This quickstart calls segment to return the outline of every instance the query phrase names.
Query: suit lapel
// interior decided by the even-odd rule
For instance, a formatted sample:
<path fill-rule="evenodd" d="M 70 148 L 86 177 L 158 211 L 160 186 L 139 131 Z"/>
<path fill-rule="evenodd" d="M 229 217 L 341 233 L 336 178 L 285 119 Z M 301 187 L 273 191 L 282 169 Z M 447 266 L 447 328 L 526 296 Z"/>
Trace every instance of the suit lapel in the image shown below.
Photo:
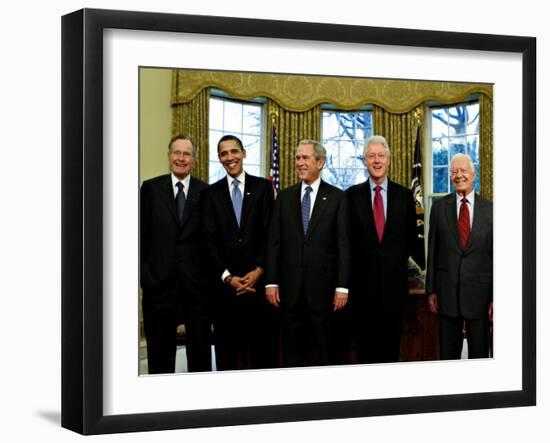
<path fill-rule="evenodd" d="M 320 219 L 328 203 L 330 193 L 330 189 L 325 182 L 321 180 L 318 190 L 318 195 L 316 196 L 314 205 L 310 220 L 308 227 L 308 231 L 305 238 L 309 237 L 314 230 Z"/>
<path fill-rule="evenodd" d="M 241 218 L 240 229 L 243 230 L 243 228 L 246 224 L 247 219 L 253 206 L 253 202 L 256 196 L 257 186 L 257 182 L 253 177 L 246 173 L 245 176 L 245 183 L 243 199 L 243 205 L 242 209 Z"/>
<path fill-rule="evenodd" d="M 461 249 L 460 237 L 458 229 L 458 224 L 456 204 L 456 193 L 454 192 L 449 195 L 448 201 L 446 203 L 446 207 L 445 212 L 447 219 L 448 224 L 451 232 L 459 249 Z"/>
<path fill-rule="evenodd" d="M 217 188 L 217 192 L 220 200 L 220 204 L 224 207 L 227 214 L 227 220 L 231 220 L 231 224 L 236 232 L 239 230 L 233 207 L 232 201 L 226 176 L 222 179 L 216 184 Z"/>
<path fill-rule="evenodd" d="M 172 188 L 172 182 L 171 175 L 167 175 L 161 187 L 161 192 L 160 192 L 162 200 L 167 208 L 167 209 L 172 216 L 175 223 L 179 223 L 174 193 L 174 191 Z"/>
<path fill-rule="evenodd" d="M 465 251 L 469 250 L 474 245 L 476 241 L 479 236 L 481 228 L 482 228 L 483 220 L 486 220 L 485 207 L 484 202 L 478 198 L 478 194 L 474 194 L 474 216 L 471 230 L 470 235 L 468 241 L 466 245 Z"/>
<path fill-rule="evenodd" d="M 294 213 L 294 217 L 297 228 L 300 233 L 302 237 L 306 237 L 304 235 L 303 223 L 301 213 L 301 190 L 302 182 L 300 181 L 292 188 L 290 188 L 290 195 L 292 212 Z"/>
<path fill-rule="evenodd" d="M 395 184 L 388 179 L 388 185 L 386 197 L 386 214 L 384 232 L 382 242 L 383 243 L 389 238 L 393 230 L 394 223 L 398 223 L 395 215 L 398 211 L 398 207 L 399 203 L 396 198 L 395 188 Z"/>
<path fill-rule="evenodd" d="M 196 182 L 192 176 L 190 179 L 189 189 L 187 194 L 186 199 L 185 207 L 181 223 L 180 224 L 182 228 L 183 228 L 189 217 L 189 215 L 193 207 L 197 204 L 198 198 L 198 192 L 196 188 Z"/>

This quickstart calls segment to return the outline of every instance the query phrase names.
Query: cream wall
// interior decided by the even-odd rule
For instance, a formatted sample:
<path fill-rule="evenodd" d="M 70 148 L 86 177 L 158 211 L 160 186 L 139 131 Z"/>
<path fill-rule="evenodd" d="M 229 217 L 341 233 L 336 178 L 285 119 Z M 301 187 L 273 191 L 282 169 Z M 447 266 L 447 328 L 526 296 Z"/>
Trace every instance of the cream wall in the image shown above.
<path fill-rule="evenodd" d="M 171 69 L 141 68 L 140 73 L 140 182 L 156 176 L 168 173 L 167 145 L 171 137 L 172 111 L 170 104 L 172 73 Z"/>

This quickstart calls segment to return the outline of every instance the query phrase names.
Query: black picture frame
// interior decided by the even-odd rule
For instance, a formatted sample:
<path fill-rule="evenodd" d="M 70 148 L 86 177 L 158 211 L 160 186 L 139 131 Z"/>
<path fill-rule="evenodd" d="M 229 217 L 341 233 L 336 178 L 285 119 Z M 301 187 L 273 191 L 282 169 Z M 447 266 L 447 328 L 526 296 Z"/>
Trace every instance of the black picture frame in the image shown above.
<path fill-rule="evenodd" d="M 62 426 L 83 434 L 94 434 L 281 422 L 523 406 L 536 405 L 536 92 L 536 38 L 526 37 L 384 28 L 191 15 L 83 9 L 62 17 Z M 103 258 L 103 32 L 107 29 L 121 29 L 323 41 L 518 53 L 522 55 L 522 194 L 522 386 L 520 390 L 509 391 L 312 403 L 116 415 L 105 415 L 103 409 L 103 302 L 102 298 Z"/>

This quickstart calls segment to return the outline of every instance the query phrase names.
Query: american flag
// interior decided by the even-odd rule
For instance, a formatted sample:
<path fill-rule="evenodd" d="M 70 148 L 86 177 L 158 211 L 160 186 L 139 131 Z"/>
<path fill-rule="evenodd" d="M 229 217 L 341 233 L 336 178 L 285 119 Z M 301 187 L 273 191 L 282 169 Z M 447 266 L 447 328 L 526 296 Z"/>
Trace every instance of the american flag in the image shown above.
<path fill-rule="evenodd" d="M 416 205 L 416 217 L 417 239 L 418 241 L 416 257 L 413 258 L 420 268 L 424 269 L 425 265 L 424 250 L 424 210 L 423 195 L 421 185 L 422 168 L 421 159 L 420 132 L 420 125 L 417 129 L 415 148 L 414 153 L 413 172 L 411 184 L 411 189 L 413 192 L 414 198 Z"/>
<path fill-rule="evenodd" d="M 275 195 L 276 197 L 280 189 L 279 164 L 279 153 L 277 141 L 276 130 L 273 125 L 272 132 L 271 157 L 270 176 L 269 178 L 272 183 Z"/>

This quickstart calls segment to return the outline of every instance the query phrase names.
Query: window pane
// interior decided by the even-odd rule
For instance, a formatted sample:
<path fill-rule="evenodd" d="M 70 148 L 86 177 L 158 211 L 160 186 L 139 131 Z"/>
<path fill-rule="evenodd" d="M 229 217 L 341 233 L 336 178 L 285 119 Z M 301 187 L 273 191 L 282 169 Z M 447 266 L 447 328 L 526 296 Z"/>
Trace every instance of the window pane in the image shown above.
<path fill-rule="evenodd" d="M 258 106 L 244 105 L 243 108 L 243 133 L 259 135 L 261 132 L 261 114 L 258 110 Z"/>
<path fill-rule="evenodd" d="M 469 104 L 459 104 L 432 110 L 432 186 L 431 193 L 446 193 L 451 192 L 453 188 L 450 182 L 449 171 L 450 162 L 453 156 L 458 153 L 470 154 L 477 172 L 479 168 L 479 103 L 471 103 Z M 474 182 L 475 191 L 479 191 L 479 172 Z M 445 133 L 449 133 L 449 137 L 441 136 Z"/>
<path fill-rule="evenodd" d="M 432 115 L 432 128 L 431 126 L 432 138 L 448 137 L 447 117 L 443 110 L 433 110 Z"/>
<path fill-rule="evenodd" d="M 264 176 L 263 169 L 265 153 L 262 149 L 262 105 L 251 103 L 243 103 L 223 98 L 210 98 L 210 116 L 219 127 L 213 127 L 211 120 L 209 135 L 209 182 L 213 183 L 226 175 L 225 171 L 219 163 L 217 152 L 217 143 L 223 135 L 235 135 L 241 140 L 247 153 L 244 163 L 246 171 L 254 175 Z M 223 111 L 219 120 L 217 113 L 221 107 Z"/>
<path fill-rule="evenodd" d="M 454 136 L 465 135 L 467 131 L 468 113 L 467 106 L 463 105 L 457 105 L 457 106 L 449 108 L 448 113 L 448 118 L 449 136 Z"/>
<path fill-rule="evenodd" d="M 242 132 L 242 104 L 228 101 L 224 101 L 224 125 L 223 130 L 226 132 L 232 132 L 237 134 Z"/>
<path fill-rule="evenodd" d="M 479 162 L 478 154 L 479 152 L 479 148 L 478 144 L 479 140 L 479 136 L 477 135 L 473 135 L 475 136 L 469 136 L 466 138 L 467 142 L 466 153 L 470 155 L 474 164 L 478 164 Z"/>
<path fill-rule="evenodd" d="M 451 161 L 454 155 L 458 154 L 459 153 L 466 153 L 466 139 L 463 137 L 454 137 L 449 139 L 449 161 Z"/>
<path fill-rule="evenodd" d="M 449 175 L 447 167 L 433 167 L 433 193 L 449 193 Z"/>
<path fill-rule="evenodd" d="M 246 170 L 249 174 L 257 176 L 261 176 L 260 165 L 255 164 L 257 165 L 248 165 L 246 166 Z"/>
<path fill-rule="evenodd" d="M 213 183 L 219 180 L 224 177 L 226 173 L 222 165 L 217 161 L 210 161 L 209 164 L 209 183 Z"/>
<path fill-rule="evenodd" d="M 364 181 L 366 177 L 362 157 L 364 141 L 372 133 L 372 117 L 370 112 L 346 112 L 324 111 L 323 116 L 322 138 L 324 146 L 327 150 L 327 160 L 322 175 L 324 180 L 342 189 L 346 189 L 350 186 Z"/>
<path fill-rule="evenodd" d="M 447 165 L 449 161 L 448 138 L 440 138 L 438 139 L 434 139 L 432 145 L 432 153 L 433 159 L 432 161 L 434 166 Z"/>
<path fill-rule="evenodd" d="M 244 161 L 244 165 L 255 164 L 260 164 L 260 140 L 259 136 L 243 136 L 242 140 L 244 148 L 246 149 L 246 157 Z"/>
<path fill-rule="evenodd" d="M 479 134 L 479 104 L 477 103 L 473 104 L 467 106 L 468 112 L 467 132 L 469 134 Z"/>

